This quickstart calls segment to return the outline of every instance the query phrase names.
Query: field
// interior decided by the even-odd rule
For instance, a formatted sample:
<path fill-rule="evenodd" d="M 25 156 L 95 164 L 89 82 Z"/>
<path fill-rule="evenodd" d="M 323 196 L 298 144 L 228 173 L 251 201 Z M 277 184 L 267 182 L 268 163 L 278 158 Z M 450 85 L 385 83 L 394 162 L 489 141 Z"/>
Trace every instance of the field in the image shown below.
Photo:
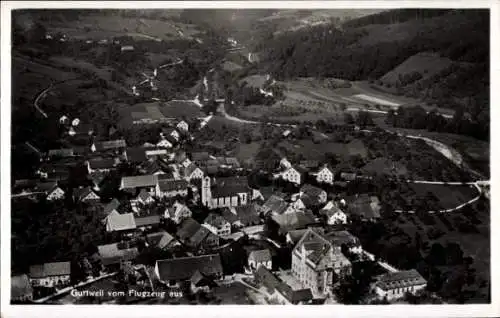
<path fill-rule="evenodd" d="M 389 159 L 385 158 L 376 158 L 368 163 L 362 167 L 362 171 L 366 171 L 370 174 L 374 173 L 375 174 L 381 174 L 399 176 L 405 176 L 408 174 L 408 170 L 405 165 L 398 162 L 395 162 Z"/>
<path fill-rule="evenodd" d="M 141 103 L 130 106 L 126 106 L 120 109 L 120 112 L 122 120 L 122 125 L 128 125 L 135 121 L 142 121 L 157 122 L 168 121 L 169 119 L 186 117 L 187 118 L 198 118 L 204 116 L 199 107 L 191 102 L 171 101 L 169 102 L 159 102 Z"/>
<path fill-rule="evenodd" d="M 392 70 L 379 79 L 384 83 L 388 83 L 395 84 L 399 79 L 399 77 L 414 72 L 420 72 L 423 78 L 427 78 L 450 66 L 452 62 L 450 59 L 438 56 L 438 55 L 430 53 L 425 53 L 421 52 L 409 58 Z"/>
<path fill-rule="evenodd" d="M 222 66 L 223 70 L 226 71 L 231 72 L 236 71 L 242 69 L 242 66 L 231 61 L 225 61 Z"/>
<path fill-rule="evenodd" d="M 263 86 L 266 81 L 266 76 L 264 75 L 250 75 L 240 80 L 240 84 L 244 82 L 247 82 L 247 86 L 252 87 L 257 87 L 259 88 Z"/>
<path fill-rule="evenodd" d="M 45 26 L 49 32 L 55 33 L 60 32 L 67 35 L 71 39 L 90 39 L 97 40 L 121 36 L 130 36 L 136 39 L 171 40 L 185 37 L 187 38 L 199 33 L 196 26 L 182 23 L 143 18 L 128 17 L 117 15 L 91 14 L 93 15 L 80 15 L 71 21 L 67 21 L 67 17 L 60 15 L 60 20 L 54 19 L 48 21 L 44 21 Z"/>
<path fill-rule="evenodd" d="M 302 139 L 300 140 L 294 140 L 293 143 L 287 141 L 283 141 L 278 144 L 277 149 L 283 151 L 288 156 L 303 155 L 305 159 L 317 160 L 321 161 L 324 160 L 327 153 L 333 153 L 342 157 L 347 158 L 352 155 L 360 154 L 363 157 L 367 155 L 367 150 L 362 141 L 355 141 L 345 144 L 328 140 L 324 140 L 318 143 L 314 143 L 312 140 L 306 139 Z"/>

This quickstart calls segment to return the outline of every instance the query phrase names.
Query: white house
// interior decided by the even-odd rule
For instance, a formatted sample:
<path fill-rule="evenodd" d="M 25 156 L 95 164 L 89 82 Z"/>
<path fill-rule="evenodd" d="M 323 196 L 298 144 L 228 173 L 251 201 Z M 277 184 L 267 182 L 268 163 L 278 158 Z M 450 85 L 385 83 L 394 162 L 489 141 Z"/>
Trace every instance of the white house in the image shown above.
<path fill-rule="evenodd" d="M 191 211 L 187 206 L 176 201 L 172 206 L 167 208 L 164 213 L 164 218 L 173 220 L 176 224 L 180 224 L 184 219 L 188 219 L 192 216 L 192 212 Z"/>
<path fill-rule="evenodd" d="M 375 293 L 379 299 L 387 298 L 389 301 L 401 298 L 407 293 L 415 294 L 417 292 L 426 288 L 427 282 L 415 269 L 389 273 L 379 276 L 377 281 L 373 285 Z"/>
<path fill-rule="evenodd" d="M 260 266 L 258 265 L 262 265 L 269 270 L 273 269 L 272 268 L 272 257 L 270 252 L 267 248 L 262 250 L 255 250 L 250 252 L 248 259 L 248 265 L 251 270 L 255 270 Z"/>
<path fill-rule="evenodd" d="M 326 216 L 327 224 L 331 225 L 338 224 L 347 224 L 347 214 L 338 207 L 336 203 L 330 201 L 320 210 L 320 214 L 324 215 Z"/>
<path fill-rule="evenodd" d="M 66 124 L 68 122 L 69 118 L 65 115 L 61 116 L 59 119 L 59 123 L 62 124 Z"/>
<path fill-rule="evenodd" d="M 156 187 L 156 195 L 159 197 L 165 197 L 170 198 L 178 196 L 184 197 L 188 195 L 188 185 L 187 181 L 183 180 L 163 179 L 165 180 L 158 180 Z"/>
<path fill-rule="evenodd" d="M 64 198 L 65 192 L 59 187 L 57 186 L 54 188 L 49 192 L 48 193 L 46 198 L 48 201 L 59 200 Z"/>
<path fill-rule="evenodd" d="M 282 179 L 289 182 L 297 184 L 301 184 L 302 175 L 301 174 L 298 170 L 293 167 L 289 167 L 288 169 L 284 171 L 281 175 Z"/>
<path fill-rule="evenodd" d="M 187 132 L 189 130 L 189 126 L 187 122 L 183 120 L 181 120 L 176 126 L 177 129 Z"/>
<path fill-rule="evenodd" d="M 286 158 L 282 158 L 280 161 L 279 166 L 280 164 L 280 168 L 284 169 L 288 169 L 292 167 L 292 165 L 290 161 Z"/>
<path fill-rule="evenodd" d="M 156 145 L 157 147 L 166 148 L 172 148 L 173 146 L 171 142 L 170 142 L 166 139 L 161 139 Z"/>
<path fill-rule="evenodd" d="M 81 121 L 77 118 L 75 118 L 76 119 L 73 119 L 71 124 L 73 125 L 71 126 L 78 126 L 80 122 Z"/>
<path fill-rule="evenodd" d="M 316 181 L 320 183 L 322 183 L 333 184 L 334 174 L 332 170 L 327 166 L 325 166 L 321 168 L 316 175 Z"/>
<path fill-rule="evenodd" d="M 36 265 L 30 266 L 29 271 L 29 278 L 32 286 L 39 286 L 48 287 L 63 286 L 69 284 L 71 271 L 69 260 L 68 262 L 61 262 L 45 263 L 40 265 Z"/>
<path fill-rule="evenodd" d="M 204 174 L 203 170 L 202 170 L 193 163 L 190 164 L 190 165 L 184 168 L 184 179 L 189 182 L 194 179 L 203 179 L 204 175 Z"/>
<path fill-rule="evenodd" d="M 209 229 L 212 233 L 222 237 L 227 236 L 231 234 L 231 224 L 224 218 L 220 215 L 214 213 L 210 213 L 205 219 L 202 225 L 206 228 Z"/>
<path fill-rule="evenodd" d="M 306 207 L 302 200 L 299 198 L 290 205 L 296 210 L 304 210 Z"/>
<path fill-rule="evenodd" d="M 91 187 L 87 187 L 83 188 L 80 188 L 74 189 L 73 193 L 74 199 L 77 202 L 87 202 L 96 201 L 100 200 L 100 197 L 93 191 Z"/>

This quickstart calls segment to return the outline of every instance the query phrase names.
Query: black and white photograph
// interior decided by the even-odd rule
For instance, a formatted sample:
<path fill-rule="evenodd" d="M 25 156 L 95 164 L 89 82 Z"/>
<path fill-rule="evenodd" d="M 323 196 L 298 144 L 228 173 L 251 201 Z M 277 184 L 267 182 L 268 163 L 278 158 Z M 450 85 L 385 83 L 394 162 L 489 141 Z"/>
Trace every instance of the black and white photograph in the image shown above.
<path fill-rule="evenodd" d="M 9 99 L 2 98 L 2 124 L 6 121 L 9 147 L 2 150 L 2 200 L 2 233 L 7 219 L 10 230 L 1 243 L 9 257 L 2 280 L 2 297 L 14 308 L 32 305 L 173 305 L 338 305 L 339 309 L 373 304 L 372 310 L 406 304 L 409 311 L 422 305 L 492 305 L 492 235 L 490 179 L 491 32 L 491 8 L 403 7 L 306 7 L 299 7 L 225 7 L 221 1 L 212 6 L 141 8 L 141 2 L 132 8 L 112 7 L 59 7 L 9 8 L 10 26 L 7 56 L 2 55 L 2 65 L 8 61 Z"/>

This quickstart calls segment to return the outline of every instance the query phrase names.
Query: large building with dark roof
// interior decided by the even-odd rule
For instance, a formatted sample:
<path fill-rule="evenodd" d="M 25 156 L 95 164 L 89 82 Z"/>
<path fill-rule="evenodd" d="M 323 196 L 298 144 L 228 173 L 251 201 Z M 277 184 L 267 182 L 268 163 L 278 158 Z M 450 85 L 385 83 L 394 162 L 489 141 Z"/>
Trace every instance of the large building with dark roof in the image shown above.
<path fill-rule="evenodd" d="M 197 271 L 207 277 L 217 280 L 223 278 L 223 270 L 221 260 L 219 254 L 213 254 L 209 255 L 205 255 L 190 257 L 185 257 L 161 260 L 156 261 L 155 272 L 160 280 L 171 285 L 183 281 L 190 280 Z"/>
<path fill-rule="evenodd" d="M 30 266 L 29 271 L 29 276 L 32 286 L 38 286 L 51 287 L 65 285 L 69 283 L 70 281 L 71 268 L 69 260 L 68 262 L 59 262 L 47 263 L 36 265 Z"/>
<path fill-rule="evenodd" d="M 253 197 L 254 190 L 248 186 L 248 182 L 246 177 L 235 177 L 219 178 L 212 180 L 207 176 L 202 179 L 202 189 L 201 194 L 202 204 L 210 209 L 228 207 L 234 207 L 249 204 Z"/>
<path fill-rule="evenodd" d="M 320 234 L 310 229 L 308 229 L 292 251 L 292 274 L 301 282 L 304 287 L 309 288 L 315 293 L 319 295 L 326 295 L 330 293 L 332 286 L 334 273 L 340 277 L 351 274 L 351 263 L 341 252 L 340 246 L 335 246 Z"/>
<path fill-rule="evenodd" d="M 385 274 L 378 277 L 377 281 L 374 284 L 374 289 L 378 297 L 382 299 L 387 297 L 387 301 L 404 297 L 405 293 L 410 293 L 414 294 L 420 290 L 422 290 L 427 286 L 427 281 L 414 269 L 408 270 Z"/>

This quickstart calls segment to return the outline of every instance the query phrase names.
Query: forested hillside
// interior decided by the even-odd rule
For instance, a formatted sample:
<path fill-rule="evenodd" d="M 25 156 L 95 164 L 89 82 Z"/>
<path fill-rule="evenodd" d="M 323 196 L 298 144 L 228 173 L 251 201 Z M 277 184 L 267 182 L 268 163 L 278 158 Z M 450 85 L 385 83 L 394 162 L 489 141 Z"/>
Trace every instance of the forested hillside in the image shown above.
<path fill-rule="evenodd" d="M 420 92 L 428 92 L 426 96 L 427 100 L 449 108 L 463 108 L 465 98 L 469 103 L 471 99 L 483 109 L 488 107 L 489 77 L 489 10 L 444 10 L 436 11 L 408 9 L 389 11 L 352 20 L 339 29 L 331 25 L 323 25 L 286 33 L 282 35 L 261 43 L 259 48 L 263 71 L 271 73 L 278 78 L 283 79 L 298 77 L 336 77 L 351 80 L 378 80 L 412 56 L 423 52 L 432 53 L 452 61 L 451 65 L 436 74 L 424 77 L 424 65 L 417 76 L 414 66 L 412 72 L 398 83 L 389 85 L 401 88 L 425 77 L 424 81 L 410 89 L 417 92 L 416 96 L 421 97 Z M 405 90 L 401 89 L 394 93 L 404 94 Z"/>

